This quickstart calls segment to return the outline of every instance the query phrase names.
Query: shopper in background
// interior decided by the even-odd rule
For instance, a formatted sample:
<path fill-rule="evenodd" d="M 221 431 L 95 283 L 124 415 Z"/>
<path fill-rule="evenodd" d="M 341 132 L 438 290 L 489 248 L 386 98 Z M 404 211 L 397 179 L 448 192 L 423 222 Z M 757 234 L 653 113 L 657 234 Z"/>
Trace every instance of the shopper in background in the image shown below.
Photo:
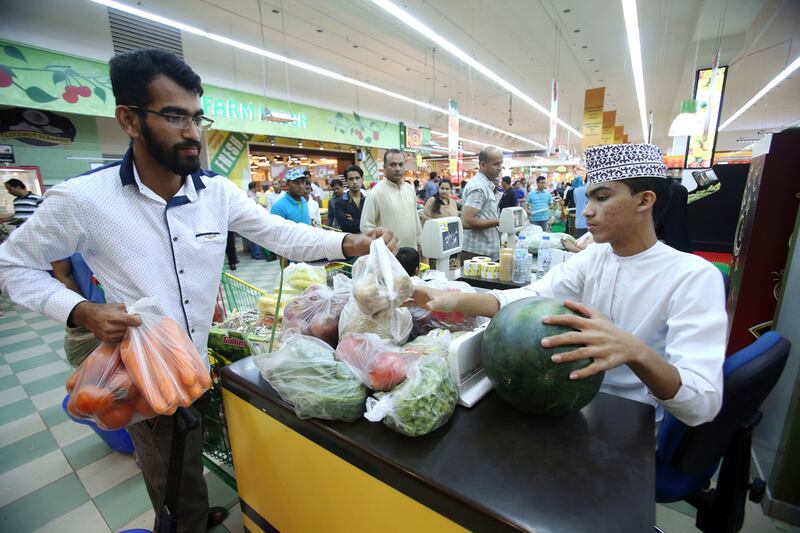
<path fill-rule="evenodd" d="M 303 175 L 307 178 L 310 189 L 310 196 L 319 204 L 321 203 L 321 199 L 323 191 L 321 187 L 316 183 L 312 180 L 310 171 L 306 170 Z"/>
<path fill-rule="evenodd" d="M 464 242 L 462 254 L 462 260 L 478 256 L 487 256 L 499 261 L 500 244 L 499 221 L 499 211 L 495 193 L 496 182 L 502 171 L 503 157 L 502 151 L 495 147 L 484 147 L 479 154 L 479 172 L 469 181 L 464 190 L 461 219 L 464 230 Z"/>
<path fill-rule="evenodd" d="M 311 225 L 311 219 L 308 204 L 306 197 L 308 190 L 308 179 L 300 169 L 290 169 L 286 175 L 287 189 L 286 193 L 272 206 L 271 213 L 296 223 Z"/>
<path fill-rule="evenodd" d="M 536 180 L 536 190 L 531 191 L 528 195 L 527 201 L 530 222 L 541 227 L 545 232 L 549 231 L 549 208 L 554 202 L 552 194 L 546 190 L 546 178 L 540 175 Z"/>
<path fill-rule="evenodd" d="M 666 244 L 682 252 L 692 253 L 693 249 L 689 233 L 688 208 L 688 190 L 678 181 L 669 176 L 668 180 L 670 195 L 665 211 L 656 227 L 656 232 L 659 239 Z"/>
<path fill-rule="evenodd" d="M 285 181 L 280 179 L 273 180 L 271 189 L 267 193 L 266 204 L 267 202 L 267 210 L 270 211 L 275 204 L 285 193 Z"/>
<path fill-rule="evenodd" d="M 248 240 L 243 237 L 243 242 L 245 245 L 246 250 L 248 250 L 252 259 L 258 260 L 263 259 L 263 249 L 257 244 Z M 252 180 L 248 185 L 247 197 L 251 199 L 255 204 L 260 205 L 260 204 L 257 192 L 258 187 L 258 183 Z"/>
<path fill-rule="evenodd" d="M 524 202 L 526 195 L 526 191 L 521 180 L 514 181 L 514 192 L 518 201 L 517 204 L 518 205 Z"/>
<path fill-rule="evenodd" d="M 259 204 L 258 197 L 258 183 L 254 181 L 248 182 L 248 189 L 247 194 L 248 198 L 252 199 L 256 204 Z"/>
<path fill-rule="evenodd" d="M 398 149 L 388 149 L 384 155 L 384 171 L 386 179 L 382 180 L 375 186 L 367 197 L 365 202 L 361 219 L 361 231 L 365 232 L 379 226 L 389 229 L 397 236 L 401 247 L 406 246 L 420 248 L 422 231 L 420 220 L 417 211 L 417 203 L 412 184 L 403 181 L 405 170 L 405 155 Z"/>
<path fill-rule="evenodd" d="M 504 176 L 501 180 L 501 186 L 504 192 L 498 204 L 499 211 L 501 211 L 505 208 L 510 207 L 516 207 L 518 204 L 518 196 L 515 188 L 512 188 L 510 176 Z M 518 181 L 515 185 L 519 185 Z"/>
<path fill-rule="evenodd" d="M 321 219 L 320 206 L 317 200 L 312 195 L 312 190 L 311 185 L 307 183 L 304 197 L 307 202 L 309 215 L 311 221 L 311 225 L 317 227 L 321 227 L 322 224 Z"/>
<path fill-rule="evenodd" d="M 358 256 L 368 253 L 372 238 L 383 238 L 391 250 L 396 248 L 396 238 L 382 228 L 364 236 L 325 231 L 295 224 L 267 214 L 230 181 L 200 167 L 202 130 L 212 122 L 203 115 L 201 78 L 179 57 L 166 51 L 141 49 L 114 57 L 110 63 L 110 76 L 116 103 L 115 118 L 132 143 L 123 160 L 54 186 L 35 214 L 0 246 L 0 290 L 16 303 L 72 327 L 85 326 L 102 342 L 119 343 L 129 328 L 141 326 L 141 317 L 126 312 L 125 304 L 147 297 L 158 298 L 159 310 L 183 329 L 204 359 L 224 261 L 225 235 L 230 229 L 291 259 L 302 261 Z M 179 533 L 195 533 L 214 528 L 227 517 L 225 508 L 209 508 L 202 461 L 203 427 L 187 434 L 183 464 L 177 466 L 181 476 L 175 520 Z M 175 416 L 158 416 L 128 426 L 151 502 L 158 515 L 166 498 L 166 481 Z M 108 304 L 91 303 L 48 274 L 52 262 L 80 253 L 102 282 Z M 202 421 L 202 414 L 191 408 Z"/>
<path fill-rule="evenodd" d="M 328 202 L 327 215 L 327 225 L 331 227 L 339 227 L 335 218 L 335 206 L 338 201 L 340 201 L 344 192 L 342 179 L 332 179 L 330 183 L 331 194 Z"/>
<path fill-rule="evenodd" d="M 587 231 L 587 222 L 584 213 L 588 204 L 588 197 L 586 188 L 581 179 L 581 184 L 574 189 L 573 195 L 575 206 L 575 229 L 574 236 L 576 239 L 582 237 Z"/>
<path fill-rule="evenodd" d="M 438 183 L 439 179 L 435 171 L 430 171 L 429 178 L 424 187 L 425 195 L 424 199 L 426 202 L 432 197 L 436 196 L 438 193 Z"/>
<path fill-rule="evenodd" d="M 454 217 L 458 216 L 458 212 L 456 202 L 451 198 L 452 188 L 451 183 L 448 179 L 441 178 L 438 184 L 438 194 L 427 201 L 424 207 L 422 218 L 422 224 L 428 220 L 447 217 Z"/>
<path fill-rule="evenodd" d="M 360 225 L 365 196 L 363 189 L 363 171 L 358 165 L 352 165 L 345 170 L 345 181 L 348 189 L 343 195 L 340 201 L 336 202 L 335 213 L 335 218 L 340 228 L 344 231 L 351 233 L 361 233 Z"/>
<path fill-rule="evenodd" d="M 27 189 L 26 185 L 20 180 L 16 178 L 11 178 L 5 182 L 5 187 L 9 194 L 15 197 L 13 204 L 15 212 L 12 221 L 14 224 L 18 225 L 30 218 L 42 202 L 42 197 Z"/>

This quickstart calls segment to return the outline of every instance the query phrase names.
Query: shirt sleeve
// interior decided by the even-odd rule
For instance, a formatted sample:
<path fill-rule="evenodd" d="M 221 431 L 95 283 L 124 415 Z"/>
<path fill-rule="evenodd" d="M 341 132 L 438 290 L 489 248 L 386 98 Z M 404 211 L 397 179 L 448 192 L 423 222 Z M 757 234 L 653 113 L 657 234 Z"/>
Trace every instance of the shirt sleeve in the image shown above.
<path fill-rule="evenodd" d="M 262 246 L 280 255 L 296 261 L 311 261 L 323 259 L 343 259 L 342 244 L 346 233 L 328 231 L 292 222 L 274 214 L 270 214 L 253 202 L 229 180 L 225 180 L 229 199 L 229 229 Z"/>
<path fill-rule="evenodd" d="M 677 368 L 682 383 L 674 398 L 667 400 L 661 400 L 649 394 L 674 416 L 688 425 L 694 426 L 713 420 L 721 408 L 723 385 L 723 366 L 725 355 L 727 328 L 724 288 L 722 277 L 714 266 L 704 264 L 704 268 L 692 271 L 673 294 L 668 311 L 667 325 L 666 356 L 669 362 Z"/>
<path fill-rule="evenodd" d="M 45 315 L 61 323 L 66 323 L 73 308 L 86 299 L 69 289 L 48 273 L 52 262 L 68 257 L 79 251 L 84 241 L 84 229 L 81 223 L 81 209 L 85 210 L 88 202 L 81 201 L 73 185 L 67 182 L 55 186 L 46 193 L 47 201 L 42 203 L 32 216 L 9 236 L 8 240 L 0 246 L 0 291 L 13 301 L 31 310 Z"/>
<path fill-rule="evenodd" d="M 485 195 L 483 190 L 479 189 L 472 189 L 465 197 L 463 203 L 463 207 L 469 207 L 474 208 L 480 210 L 484 203 L 485 199 Z"/>
<path fill-rule="evenodd" d="M 376 205 L 377 199 L 377 191 L 373 190 L 363 201 L 364 202 L 363 207 L 360 224 L 360 229 L 362 233 L 366 233 L 378 226 L 378 214 Z"/>

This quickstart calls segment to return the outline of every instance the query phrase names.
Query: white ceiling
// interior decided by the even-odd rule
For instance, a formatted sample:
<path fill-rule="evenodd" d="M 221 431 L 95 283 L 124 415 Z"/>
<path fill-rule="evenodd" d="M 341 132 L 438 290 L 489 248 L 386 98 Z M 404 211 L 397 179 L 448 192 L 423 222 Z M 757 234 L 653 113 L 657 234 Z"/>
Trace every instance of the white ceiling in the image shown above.
<path fill-rule="evenodd" d="M 641 141 L 642 136 L 620 0 L 405 0 L 401 6 L 547 108 L 551 78 L 557 77 L 560 88 L 559 117 L 579 130 L 581 126 L 585 88 L 606 86 L 606 109 L 617 109 L 617 124 L 623 124 L 632 141 Z M 508 125 L 509 94 L 445 52 L 433 50 L 432 43 L 406 27 L 367 0 L 261 0 L 263 47 L 446 108 L 448 97 L 458 101 L 463 114 L 542 143 L 547 137 L 548 119 L 516 97 L 512 99 L 513 126 Z M 700 46 L 696 68 L 709 67 L 718 42 L 722 48 L 721 63 L 731 65 L 721 119 L 726 119 L 800 53 L 800 2 L 796 0 L 638 0 L 638 8 L 648 110 L 654 111 L 654 141 L 666 149 L 671 141 L 665 134 L 683 99 L 690 98 L 695 67 L 695 42 L 700 26 Z M 208 83 L 420 125 L 446 131 L 446 117 L 397 100 L 269 61 L 265 69 L 259 57 L 191 34 L 183 34 L 186 59 Z M 4 2 L 8 15 L 0 27 L 7 36 L 25 42 L 60 42 L 62 50 L 87 49 L 86 20 L 101 21 L 104 8 L 87 0 L 15 0 Z M 138 7 L 256 46 L 262 47 L 257 0 L 140 0 Z M 757 132 L 800 122 L 800 76 L 796 73 L 720 134 L 718 150 L 745 146 L 735 139 L 754 137 Z M 463 136 L 522 149 L 530 146 L 462 122 Z M 94 56 L 106 60 L 111 54 L 107 23 L 90 29 Z M 559 127 L 558 143 L 578 147 L 578 140 Z"/>

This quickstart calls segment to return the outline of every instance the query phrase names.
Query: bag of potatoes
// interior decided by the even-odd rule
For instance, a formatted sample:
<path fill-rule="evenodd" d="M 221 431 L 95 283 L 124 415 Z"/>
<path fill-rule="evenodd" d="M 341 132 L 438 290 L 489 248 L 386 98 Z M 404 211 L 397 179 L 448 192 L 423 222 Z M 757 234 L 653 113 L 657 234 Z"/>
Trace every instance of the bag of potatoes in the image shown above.
<path fill-rule="evenodd" d="M 382 239 L 376 239 L 371 242 L 369 255 L 359 258 L 355 263 L 352 270 L 352 293 L 362 313 L 376 320 L 387 320 L 391 318 L 395 309 L 401 306 L 405 300 L 412 295 L 412 286 L 410 278 L 401 265 L 390 251 Z"/>

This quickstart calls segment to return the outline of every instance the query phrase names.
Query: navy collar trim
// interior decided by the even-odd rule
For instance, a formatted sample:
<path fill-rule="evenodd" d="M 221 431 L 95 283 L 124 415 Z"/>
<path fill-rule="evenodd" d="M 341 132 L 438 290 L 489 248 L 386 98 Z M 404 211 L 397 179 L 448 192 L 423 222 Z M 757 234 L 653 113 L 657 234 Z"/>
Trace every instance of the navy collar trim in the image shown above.
<path fill-rule="evenodd" d="M 136 185 L 133 168 L 133 156 L 132 147 L 126 151 L 120 165 L 120 178 L 123 187 L 129 185 Z M 218 175 L 213 172 L 201 169 L 191 175 L 196 192 L 207 187 L 206 186 L 201 178 L 205 176 L 212 177 Z"/>

